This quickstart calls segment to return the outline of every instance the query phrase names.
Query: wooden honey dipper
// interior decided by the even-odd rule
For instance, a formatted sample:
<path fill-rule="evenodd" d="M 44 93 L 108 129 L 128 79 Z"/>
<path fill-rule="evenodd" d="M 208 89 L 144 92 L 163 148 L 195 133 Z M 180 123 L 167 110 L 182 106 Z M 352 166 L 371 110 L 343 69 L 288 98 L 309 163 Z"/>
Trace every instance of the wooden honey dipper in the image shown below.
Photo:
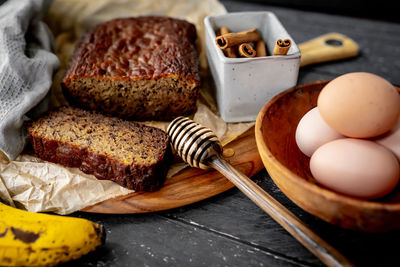
<path fill-rule="evenodd" d="M 319 259 L 328 266 L 353 266 L 353 264 L 334 248 L 318 236 L 293 214 L 249 178 L 240 172 L 221 156 L 222 147 L 216 135 L 209 129 L 185 117 L 178 117 L 169 124 L 167 132 L 171 139 L 171 142 L 177 154 L 187 163 L 193 167 L 204 169 L 213 168 L 221 173 L 228 179 L 248 197 L 256 204 L 268 214 Z"/>

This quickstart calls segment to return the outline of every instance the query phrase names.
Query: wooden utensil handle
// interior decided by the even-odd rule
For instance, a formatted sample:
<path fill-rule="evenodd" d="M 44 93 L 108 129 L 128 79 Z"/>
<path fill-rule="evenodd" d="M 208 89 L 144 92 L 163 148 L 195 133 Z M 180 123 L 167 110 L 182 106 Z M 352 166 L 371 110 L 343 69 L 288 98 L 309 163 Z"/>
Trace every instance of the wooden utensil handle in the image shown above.
<path fill-rule="evenodd" d="M 231 181 L 238 188 L 285 229 L 295 238 L 323 262 L 328 266 L 354 266 L 343 255 L 323 240 L 311 230 L 293 214 L 255 183 L 235 168 L 225 160 L 219 156 L 213 156 L 210 160 L 209 165 L 218 171 Z"/>
<path fill-rule="evenodd" d="M 312 64 L 317 63 L 342 59 L 352 57 L 357 55 L 359 50 L 358 45 L 351 39 L 344 35 L 337 33 L 329 33 L 306 42 L 302 43 L 298 45 L 301 53 L 301 59 L 300 66 L 304 66 Z"/>

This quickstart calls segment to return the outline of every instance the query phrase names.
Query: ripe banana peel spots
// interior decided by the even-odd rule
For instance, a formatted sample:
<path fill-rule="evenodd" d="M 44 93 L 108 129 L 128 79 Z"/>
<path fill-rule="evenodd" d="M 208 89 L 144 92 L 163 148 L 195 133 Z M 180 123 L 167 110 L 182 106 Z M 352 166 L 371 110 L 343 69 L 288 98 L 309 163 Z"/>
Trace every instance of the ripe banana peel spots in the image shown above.
<path fill-rule="evenodd" d="M 0 203 L 0 266 L 51 266 L 77 258 L 94 250 L 105 242 L 105 232 L 102 225 L 97 224 L 85 219 L 44 214 L 28 212 L 10 207 L 4 204 Z"/>

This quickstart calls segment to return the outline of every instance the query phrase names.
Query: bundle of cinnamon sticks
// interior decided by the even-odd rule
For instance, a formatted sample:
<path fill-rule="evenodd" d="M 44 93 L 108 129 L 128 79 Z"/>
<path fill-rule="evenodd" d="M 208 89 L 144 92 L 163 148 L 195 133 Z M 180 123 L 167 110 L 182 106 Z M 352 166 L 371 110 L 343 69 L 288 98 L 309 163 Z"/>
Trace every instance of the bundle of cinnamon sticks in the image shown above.
<path fill-rule="evenodd" d="M 256 28 L 253 28 L 249 30 L 236 33 L 231 33 L 227 27 L 223 26 L 220 30 L 218 35 L 216 38 L 216 42 L 217 46 L 223 50 L 225 56 L 232 58 L 241 57 L 251 58 L 252 57 L 262 57 L 267 56 L 266 44 L 262 39 Z M 278 39 L 276 43 L 274 48 L 273 55 L 286 55 L 291 45 L 290 39 Z"/>

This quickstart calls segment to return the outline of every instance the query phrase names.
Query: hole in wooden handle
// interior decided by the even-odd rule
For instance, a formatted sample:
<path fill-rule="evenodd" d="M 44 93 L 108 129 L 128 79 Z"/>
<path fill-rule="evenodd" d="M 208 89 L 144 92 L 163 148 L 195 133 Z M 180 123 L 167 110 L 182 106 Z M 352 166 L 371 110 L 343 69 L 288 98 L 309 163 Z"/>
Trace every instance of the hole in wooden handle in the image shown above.
<path fill-rule="evenodd" d="M 327 45 L 336 47 L 344 45 L 343 44 L 343 42 L 341 40 L 337 39 L 327 39 L 325 42 Z"/>

